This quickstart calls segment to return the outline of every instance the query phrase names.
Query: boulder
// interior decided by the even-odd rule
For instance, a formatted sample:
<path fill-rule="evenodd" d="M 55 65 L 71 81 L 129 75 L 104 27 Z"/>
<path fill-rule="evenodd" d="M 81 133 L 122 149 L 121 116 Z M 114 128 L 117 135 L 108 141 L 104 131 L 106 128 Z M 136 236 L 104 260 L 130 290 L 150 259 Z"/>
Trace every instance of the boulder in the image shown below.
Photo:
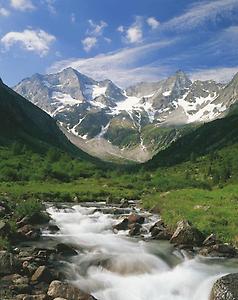
<path fill-rule="evenodd" d="M 55 280 L 56 281 L 52 281 L 49 287 L 48 292 L 48 296 L 52 297 L 53 299 L 59 297 L 72 300 L 95 300 L 95 298 L 85 293 L 76 287 L 68 283 Z"/>
<path fill-rule="evenodd" d="M 47 295 L 46 294 L 30 295 L 24 294 L 21 294 L 17 295 L 15 299 L 18 300 L 47 300 L 49 299 Z"/>
<path fill-rule="evenodd" d="M 16 222 L 17 227 L 19 228 L 24 226 L 25 225 L 29 224 L 30 222 L 30 220 L 28 216 L 26 216 L 22 218 Z"/>
<path fill-rule="evenodd" d="M 120 230 L 128 230 L 128 228 L 129 222 L 127 218 L 124 219 L 124 220 L 117 224 L 113 226 L 113 229 L 115 229 L 119 231 Z"/>
<path fill-rule="evenodd" d="M 39 229 L 32 226 L 32 225 L 26 224 L 28 225 L 25 225 L 19 229 L 17 231 L 18 237 L 19 239 L 24 241 L 25 240 L 34 240 L 32 241 L 39 239 L 40 235 L 40 231 Z"/>
<path fill-rule="evenodd" d="M 165 229 L 165 230 L 158 232 L 156 236 L 155 234 L 153 237 L 153 239 L 158 240 L 169 240 L 171 239 L 171 235 L 169 231 Z"/>
<path fill-rule="evenodd" d="M 37 213 L 32 214 L 34 215 L 29 216 L 25 216 L 17 222 L 18 227 L 21 227 L 28 224 L 32 225 L 36 225 L 48 223 L 50 220 L 50 218 L 48 214 L 44 212 L 45 213 L 41 212 Z"/>
<path fill-rule="evenodd" d="M 128 216 L 128 220 L 129 224 L 137 223 L 142 224 L 144 223 L 145 219 L 143 216 L 136 214 L 133 213 Z"/>
<path fill-rule="evenodd" d="M 170 240 L 171 236 L 170 232 L 169 231 L 166 227 L 163 221 L 162 220 L 158 220 L 150 229 L 151 236 L 153 239 L 160 240 Z"/>
<path fill-rule="evenodd" d="M 130 227 L 129 235 L 131 236 L 135 236 L 140 235 L 142 227 L 141 224 L 136 223 L 134 224 Z"/>
<path fill-rule="evenodd" d="M 231 245 L 227 244 L 217 244 L 206 247 L 203 247 L 199 252 L 199 254 L 205 256 L 218 257 L 222 257 L 233 258 L 238 256 L 237 250 Z"/>
<path fill-rule="evenodd" d="M 204 240 L 204 235 L 196 228 L 191 225 L 191 223 L 185 220 L 184 220 L 177 222 L 177 227 L 175 231 L 170 240 L 170 242 L 175 244 L 178 245 L 184 245 L 201 246 Z"/>
<path fill-rule="evenodd" d="M 62 255 L 65 256 L 74 256 L 78 254 L 76 250 L 71 246 L 63 243 L 59 243 L 58 245 L 57 243 L 56 249 L 57 253 Z"/>
<path fill-rule="evenodd" d="M 57 225 L 53 224 L 49 224 L 48 226 L 48 230 L 52 233 L 55 233 L 61 230 L 59 228 Z"/>
<path fill-rule="evenodd" d="M 121 199 L 119 207 L 121 208 L 125 208 L 129 207 L 129 201 L 125 199 Z"/>
<path fill-rule="evenodd" d="M 203 246 L 211 246 L 217 244 L 219 242 L 216 237 L 215 234 L 212 234 L 208 236 L 203 242 Z"/>
<path fill-rule="evenodd" d="M 30 263 L 29 261 L 24 261 L 22 264 L 22 268 L 24 272 L 24 274 L 25 274 L 30 277 L 34 274 L 37 269 L 38 268 L 36 263 L 34 262 Z"/>
<path fill-rule="evenodd" d="M 151 226 L 149 231 L 150 231 L 152 236 L 153 236 L 153 232 L 155 229 L 158 230 L 163 231 L 166 227 L 163 221 L 161 220 L 157 221 L 154 225 Z"/>
<path fill-rule="evenodd" d="M 36 282 L 44 282 L 48 283 L 52 281 L 52 275 L 49 269 L 45 266 L 39 266 L 34 273 L 31 278 L 31 280 L 33 283 Z"/>
<path fill-rule="evenodd" d="M 19 275 L 20 274 L 13 274 L 15 275 L 12 279 L 12 283 L 16 285 L 29 284 L 29 280 L 28 277 Z"/>
<path fill-rule="evenodd" d="M 9 286 L 9 289 L 13 291 L 14 293 L 19 294 L 31 293 L 32 289 L 30 285 L 28 284 L 16 284 L 18 285 L 13 285 Z"/>
<path fill-rule="evenodd" d="M 29 281 L 28 277 L 19 275 L 20 274 L 14 274 L 12 277 L 11 284 L 9 285 L 9 289 L 13 291 L 13 292 L 17 294 L 30 293 L 32 289 L 30 285 L 29 286 Z"/>
<path fill-rule="evenodd" d="M 210 296 L 210 300 L 234 300 L 238 299 L 238 273 L 234 273 L 236 274 L 229 274 L 220 278 L 214 283 Z"/>

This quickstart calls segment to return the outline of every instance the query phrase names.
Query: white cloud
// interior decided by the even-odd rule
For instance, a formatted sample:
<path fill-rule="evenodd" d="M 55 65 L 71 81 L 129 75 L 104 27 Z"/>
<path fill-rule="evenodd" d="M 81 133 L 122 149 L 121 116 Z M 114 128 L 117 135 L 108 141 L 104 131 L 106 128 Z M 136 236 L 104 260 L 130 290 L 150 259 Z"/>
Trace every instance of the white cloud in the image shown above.
<path fill-rule="evenodd" d="M 88 52 L 93 48 L 96 46 L 97 42 L 97 38 L 95 37 L 87 37 L 81 41 L 83 42 L 82 43 L 85 51 Z"/>
<path fill-rule="evenodd" d="M 155 66 L 151 65 L 141 65 L 141 60 L 146 57 L 155 52 L 158 52 L 160 48 L 166 47 L 174 43 L 176 40 L 170 41 L 165 40 L 145 45 L 142 45 L 131 48 L 125 48 L 118 51 L 100 55 L 90 58 L 82 59 L 84 58 L 74 58 L 57 62 L 49 68 L 48 72 L 56 72 L 68 67 L 74 68 L 81 72 L 98 80 L 109 78 L 119 85 L 124 87 L 136 82 L 156 80 L 167 75 L 169 71 L 166 66 L 159 65 Z"/>
<path fill-rule="evenodd" d="M 57 13 L 54 5 L 56 0 L 44 0 L 44 3 L 47 7 L 51 14 L 56 14 Z"/>
<path fill-rule="evenodd" d="M 213 45 L 221 48 L 225 48 L 227 51 L 227 46 L 229 43 L 229 48 L 232 47 L 237 48 L 238 40 L 238 26 L 231 26 L 227 28 L 220 32 L 219 33 L 214 39 L 214 40 L 210 42 L 211 47 Z M 230 49 L 228 50 L 232 50 L 234 49 Z M 236 48 L 235 50 L 237 50 Z M 236 52 L 237 54 L 237 51 Z"/>
<path fill-rule="evenodd" d="M 10 0 L 10 3 L 13 8 L 17 10 L 23 11 L 30 10 L 34 10 L 35 8 L 35 7 L 32 2 L 31 0 Z"/>
<path fill-rule="evenodd" d="M 19 44 L 23 47 L 22 48 L 28 51 L 34 52 L 42 56 L 46 55 L 48 53 L 51 43 L 57 39 L 53 36 L 42 30 L 31 30 L 27 29 L 22 32 L 10 32 L 3 36 L 1 40 L 1 42 L 4 46 L 6 50 L 8 50 L 15 44 Z"/>
<path fill-rule="evenodd" d="M 140 16 L 137 16 L 134 23 L 130 26 L 131 27 L 126 28 L 123 26 L 122 25 L 117 28 L 117 31 L 123 34 L 123 41 L 129 44 L 134 44 L 142 42 L 143 38 L 143 28 L 144 18 Z"/>
<path fill-rule="evenodd" d="M 151 28 L 152 29 L 154 30 L 158 28 L 160 24 L 160 22 L 154 17 L 149 17 L 146 21 L 147 23 Z"/>
<path fill-rule="evenodd" d="M 87 36 L 81 41 L 83 45 L 84 50 L 87 52 L 91 51 L 97 44 L 98 42 L 98 38 L 103 35 L 104 28 L 108 26 L 107 22 L 101 21 L 98 24 L 91 20 L 92 19 L 88 20 L 89 25 L 89 29 L 86 32 Z M 106 41 L 109 42 L 109 39 L 107 38 L 103 38 L 105 42 Z"/>
<path fill-rule="evenodd" d="M 163 24 L 162 28 L 172 30 L 190 30 L 203 24 L 208 21 L 214 22 L 218 21 L 223 17 L 227 16 L 231 17 L 233 13 L 236 13 L 238 6 L 238 0 L 215 0 L 211 1 L 209 0 L 207 1 L 202 1 L 197 3 L 193 5 L 183 14 L 179 16 L 174 18 Z"/>
<path fill-rule="evenodd" d="M 236 67 L 220 67 L 207 69 L 203 69 L 195 70 L 192 72 L 191 71 L 191 76 L 192 80 L 214 80 L 217 82 L 225 83 L 229 82 L 238 71 L 238 66 Z"/>
<path fill-rule="evenodd" d="M 137 25 L 135 25 L 131 26 L 127 31 L 126 34 L 127 42 L 130 43 L 136 43 L 141 42 L 143 37 L 143 33 L 141 27 Z"/>
<path fill-rule="evenodd" d="M 2 7 L 0 7 L 0 16 L 5 16 L 6 17 L 10 15 L 10 12 L 6 9 Z"/>
<path fill-rule="evenodd" d="M 94 22 L 90 19 L 89 21 L 88 19 L 88 22 L 90 26 L 91 27 L 87 30 L 87 34 L 93 36 L 99 36 L 103 34 L 104 28 L 108 26 L 108 24 L 106 22 L 102 21 L 101 20 L 98 24 Z"/>
<path fill-rule="evenodd" d="M 122 25 L 118 27 L 117 30 L 119 32 L 123 33 L 124 31 L 124 27 Z"/>

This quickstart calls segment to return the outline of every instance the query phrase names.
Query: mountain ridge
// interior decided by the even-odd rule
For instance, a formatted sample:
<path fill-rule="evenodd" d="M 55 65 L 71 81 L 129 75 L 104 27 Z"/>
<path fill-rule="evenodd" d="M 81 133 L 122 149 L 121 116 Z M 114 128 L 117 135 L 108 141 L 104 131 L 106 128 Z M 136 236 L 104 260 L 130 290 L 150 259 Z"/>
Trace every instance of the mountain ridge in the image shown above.
<path fill-rule="evenodd" d="M 0 135 L 0 145 L 3 146 L 9 145 L 16 142 L 27 145 L 35 151 L 43 152 L 48 151 L 49 148 L 57 148 L 63 152 L 66 152 L 80 159 L 98 163 L 98 160 L 77 148 L 67 138 L 59 128 L 56 121 L 45 112 L 38 107 L 27 100 L 6 85 L 0 79 L 0 116 L 1 120 Z"/>
<path fill-rule="evenodd" d="M 179 131 L 180 127 L 202 124 L 224 116 L 228 113 L 230 106 L 235 103 L 238 89 L 238 76 L 234 77 L 232 81 L 225 86 L 212 80 L 203 81 L 197 80 L 192 82 L 186 74 L 180 70 L 166 79 L 157 82 L 147 83 L 143 82 L 123 90 L 118 87 L 110 80 L 97 81 L 71 68 L 67 68 L 57 74 L 39 75 L 34 75 L 21 81 L 14 89 L 19 93 L 55 118 L 67 131 L 78 139 L 78 144 L 73 137 L 75 145 L 84 143 L 84 150 L 90 153 L 91 145 L 99 145 L 98 140 L 104 140 L 102 150 L 100 148 L 101 158 L 106 158 L 109 152 L 114 151 L 110 155 L 117 155 L 118 151 L 126 158 L 130 159 L 128 153 L 137 150 L 138 155 L 134 154 L 135 160 L 144 161 L 149 159 L 160 150 L 167 146 L 174 140 L 175 135 L 165 144 L 161 143 L 161 132 L 166 128 L 170 137 L 173 130 Z M 183 134 L 183 130 L 175 136 L 178 138 Z M 111 143 L 114 150 L 108 148 Z"/>

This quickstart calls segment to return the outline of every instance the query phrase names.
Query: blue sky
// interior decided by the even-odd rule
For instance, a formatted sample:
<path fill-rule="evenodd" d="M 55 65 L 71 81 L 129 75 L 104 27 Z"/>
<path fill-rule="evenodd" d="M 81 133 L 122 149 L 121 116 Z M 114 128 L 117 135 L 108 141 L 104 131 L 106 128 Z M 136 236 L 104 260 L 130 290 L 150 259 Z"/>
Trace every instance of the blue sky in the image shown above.
<path fill-rule="evenodd" d="M 167 76 L 179 69 L 185 70 L 193 79 L 214 79 L 218 81 L 228 81 L 238 70 L 238 0 L 128 0 L 0 0 L 0 75 L 7 84 L 12 86 L 24 78 L 36 73 L 47 73 L 56 72 L 70 66 L 98 80 L 109 78 L 121 86 L 125 86 L 141 81 L 158 80 Z"/>

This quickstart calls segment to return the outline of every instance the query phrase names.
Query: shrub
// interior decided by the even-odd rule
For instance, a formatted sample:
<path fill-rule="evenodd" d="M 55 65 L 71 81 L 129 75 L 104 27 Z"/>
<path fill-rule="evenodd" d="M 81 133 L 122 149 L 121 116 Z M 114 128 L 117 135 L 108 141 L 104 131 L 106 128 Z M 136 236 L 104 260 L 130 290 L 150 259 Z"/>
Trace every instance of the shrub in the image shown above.
<path fill-rule="evenodd" d="M 10 248 L 10 244 L 8 240 L 6 238 L 0 237 L 0 250 L 8 250 Z"/>
<path fill-rule="evenodd" d="M 15 212 L 15 216 L 18 218 L 23 218 L 21 217 L 27 216 L 31 217 L 36 214 L 41 214 L 43 209 L 43 206 L 40 201 L 39 201 L 35 199 L 28 199 L 18 203 L 16 206 Z"/>

